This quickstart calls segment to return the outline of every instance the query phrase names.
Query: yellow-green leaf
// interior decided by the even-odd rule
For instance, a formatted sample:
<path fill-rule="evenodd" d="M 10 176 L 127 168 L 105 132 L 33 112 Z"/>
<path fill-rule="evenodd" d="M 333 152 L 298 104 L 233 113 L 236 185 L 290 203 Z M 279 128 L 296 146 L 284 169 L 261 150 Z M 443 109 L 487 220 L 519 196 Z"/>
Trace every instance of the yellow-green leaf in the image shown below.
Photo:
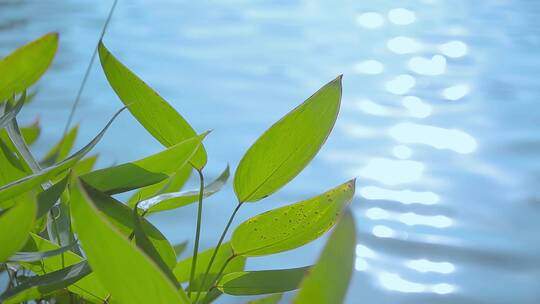
<path fill-rule="evenodd" d="M 343 303 L 346 295 L 352 273 L 355 255 L 354 251 L 356 246 L 356 233 L 354 220 L 349 210 L 347 210 L 335 228 L 327 242 L 318 260 L 302 283 L 299 291 L 293 303 L 298 304 L 334 304 Z"/>
<path fill-rule="evenodd" d="M 112 225 L 96 208 L 94 204 L 88 196 L 81 181 L 77 181 L 72 190 L 72 197 L 75 198 L 71 205 L 75 231 L 79 238 L 90 265 L 100 281 L 111 292 L 111 297 L 121 303 L 139 304 L 156 303 L 186 303 L 190 302 L 183 290 L 172 283 L 151 260 Z"/>
<path fill-rule="evenodd" d="M 349 204 L 354 194 L 355 180 L 352 180 L 313 198 L 266 212 L 252 218 L 238 226 L 232 235 L 231 244 L 235 254 L 246 256 L 259 256 L 277 253 L 293 249 L 301 246 L 318 238 L 331 228 L 339 217 L 343 209 Z"/>
<path fill-rule="evenodd" d="M 131 71 L 109 52 L 101 41 L 98 48 L 102 67 L 109 83 L 120 99 L 129 109 L 132 114 L 150 134 L 166 147 L 169 147 L 196 135 L 195 131 L 183 117 L 164 99 L 141 79 Z M 194 166 L 200 169 L 206 165 L 207 159 L 206 153 L 203 146 L 201 146 L 191 161 Z"/>
<path fill-rule="evenodd" d="M 273 193 L 285 185 L 301 172 L 306 165 L 312 160 L 326 140 L 333 127 L 339 111 L 341 96 L 341 75 L 330 82 L 268 129 L 249 149 L 240 161 L 234 177 L 234 190 L 240 202 L 253 202 L 261 199 Z"/>
<path fill-rule="evenodd" d="M 41 160 L 42 165 L 49 166 L 53 164 L 66 158 L 71 150 L 75 142 L 78 132 L 78 126 L 75 126 L 57 143 L 49 150 L 42 161 Z"/>
<path fill-rule="evenodd" d="M 52 61 L 56 52 L 58 45 L 58 33 L 50 33 L 19 48 L 9 55 L 0 60 L 0 103 L 13 95 L 21 92 L 36 82 L 48 68 Z"/>
<path fill-rule="evenodd" d="M 36 214 L 36 203 L 32 200 L 24 200 L 19 202 L 18 203 L 0 215 L 0 263 L 5 261 L 23 247 L 33 226 L 34 221 Z"/>

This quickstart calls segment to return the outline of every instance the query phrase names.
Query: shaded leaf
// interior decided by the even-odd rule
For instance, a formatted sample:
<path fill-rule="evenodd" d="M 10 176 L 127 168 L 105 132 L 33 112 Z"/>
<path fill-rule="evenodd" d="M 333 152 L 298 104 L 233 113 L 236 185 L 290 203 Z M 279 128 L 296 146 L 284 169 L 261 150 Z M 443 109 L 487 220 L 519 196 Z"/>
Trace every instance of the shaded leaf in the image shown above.
<path fill-rule="evenodd" d="M 114 120 L 125 108 L 121 108 L 111 119 L 97 136 L 90 142 L 88 144 L 65 160 L 55 165 L 33 174 L 22 178 L 8 184 L 0 187 L 0 203 L 5 200 L 9 199 L 30 190 L 44 182 L 67 170 L 72 167 L 89 152 L 93 149 L 93 148 L 101 139 L 110 125 L 111 125 Z"/>
<path fill-rule="evenodd" d="M 66 246 L 51 250 L 43 252 L 38 251 L 32 252 L 18 252 L 8 259 L 11 262 L 33 262 L 43 260 L 41 259 L 52 257 L 63 253 L 76 247 L 78 245 L 75 243 Z"/>
<path fill-rule="evenodd" d="M 175 252 L 177 256 L 179 256 L 184 252 L 187 247 L 188 241 L 184 241 L 184 242 L 177 244 L 173 246 Z"/>
<path fill-rule="evenodd" d="M 133 211 L 125 205 L 111 197 L 85 184 L 85 194 L 92 200 L 93 204 L 101 213 L 106 219 L 110 223 L 115 227 L 115 229 L 126 237 L 132 234 L 135 229 L 135 224 L 133 220 Z M 172 246 L 161 232 L 146 219 L 141 219 L 143 228 L 145 233 L 169 268 L 173 268 L 176 263 L 176 256 Z"/>
<path fill-rule="evenodd" d="M 327 84 L 304 102 L 273 125 L 252 145 L 240 161 L 234 177 L 234 190 L 240 202 L 253 202 L 261 199 L 275 192 L 297 176 L 314 157 L 326 140 L 334 125 L 339 110 L 341 97 L 341 76 Z"/>
<path fill-rule="evenodd" d="M 198 200 L 199 190 L 191 190 L 187 191 L 175 192 L 161 194 L 142 201 L 138 204 L 139 208 L 150 214 L 155 212 L 175 209 L 195 202 Z M 229 176 L 229 167 L 227 167 L 216 180 L 205 186 L 203 192 L 203 197 L 206 198 L 220 191 L 225 184 Z"/>
<path fill-rule="evenodd" d="M 342 211 L 352 199 L 354 192 L 355 180 L 352 180 L 322 194 L 301 202 L 279 208 L 263 213 L 248 220 L 237 227 L 232 236 L 231 241 L 232 248 L 237 255 L 250 256 L 259 256 L 277 253 L 293 249 L 301 246 L 318 238 L 331 228 L 339 217 Z"/>
<path fill-rule="evenodd" d="M 274 294 L 272 295 L 258 299 L 251 301 L 247 302 L 246 304 L 278 304 L 284 294 Z"/>
<path fill-rule="evenodd" d="M 32 200 L 24 200 L 19 202 L 8 210 L 4 212 L 0 216 L 0 244 L 3 244 L 0 248 L 0 262 L 4 262 L 24 246 L 31 230 L 34 222 L 36 211 L 36 203 Z"/>
<path fill-rule="evenodd" d="M 9 55 L 0 60 L 0 83 L 2 84 L 0 88 L 0 102 L 8 98 L 13 95 L 21 92 L 36 82 L 48 68 L 52 61 L 56 52 L 58 45 L 58 33 L 49 33 L 19 48 Z"/>
<path fill-rule="evenodd" d="M 29 145 L 33 144 L 38 138 L 41 132 L 41 128 L 38 120 L 35 121 L 35 122 L 30 125 L 21 127 L 21 133 L 26 143 Z"/>
<path fill-rule="evenodd" d="M 108 51 L 101 41 L 98 47 L 101 64 L 108 81 L 111 86 L 122 102 L 127 106 L 132 114 L 150 134 L 166 147 L 172 146 L 186 139 L 196 136 L 196 132 L 189 124 L 174 108 L 143 81 L 132 72 Z M 206 165 L 207 159 L 206 153 L 202 144 L 195 156 L 191 161 L 194 166 L 200 169 Z"/>
<path fill-rule="evenodd" d="M 112 298 L 121 303 L 186 303 L 190 302 L 183 290 L 174 286 L 153 262 L 112 225 L 98 210 L 85 191 L 81 183 L 78 179 L 72 189 L 72 196 L 74 200 L 71 205 L 75 229 L 85 252 L 89 263 L 101 282 L 110 291 Z"/>
<path fill-rule="evenodd" d="M 202 135 L 187 139 L 160 152 L 136 161 L 94 171 L 88 173 L 81 176 L 81 179 L 98 190 L 108 194 L 120 193 L 159 182 L 167 178 L 179 168 L 185 165 L 194 154 L 207 132 Z"/>
<path fill-rule="evenodd" d="M 61 255 L 57 255 L 44 258 L 41 262 L 20 262 L 19 264 L 26 269 L 28 269 L 39 275 L 45 275 L 45 274 L 61 270 L 67 266 L 75 265 L 83 261 L 83 258 L 71 251 L 66 251 Z M 103 303 L 109 293 L 104 288 L 98 280 L 94 273 L 89 274 L 67 288 L 69 291 L 78 295 L 87 301 L 94 303 Z M 37 235 L 30 233 L 31 237 L 23 249 L 26 251 L 38 251 L 45 252 L 59 249 L 60 247 L 56 244 Z"/>
<path fill-rule="evenodd" d="M 232 295 L 255 295 L 286 292 L 297 289 L 304 276 L 308 273 L 310 267 L 302 267 L 300 268 L 273 270 L 271 270 L 236 272 L 230 273 L 222 277 L 217 285 L 217 288 L 224 293 Z"/>
<path fill-rule="evenodd" d="M 15 304 L 34 299 L 40 298 L 60 289 L 65 288 L 83 278 L 92 271 L 86 262 L 81 262 L 56 271 L 39 276 L 30 277 L 14 288 L 8 290 L 0 296 L 0 302 L 6 304 L 11 303 Z"/>
<path fill-rule="evenodd" d="M 133 214 L 134 230 L 133 232 L 137 246 L 152 260 L 175 286 L 179 284 L 178 283 L 172 272 L 170 267 L 165 263 L 161 256 L 147 236 L 144 231 L 144 225 L 143 227 L 142 217 L 138 213 L 137 206 L 133 210 Z"/>
<path fill-rule="evenodd" d="M 335 228 L 327 242 L 318 260 L 302 283 L 301 288 L 297 294 L 293 303 L 298 304 L 326 304 L 343 303 L 346 295 L 352 273 L 355 255 L 356 239 L 356 231 L 353 218 L 349 210 L 347 210 Z"/>
<path fill-rule="evenodd" d="M 46 215 L 58 200 L 60 198 L 66 187 L 68 182 L 69 176 L 67 176 L 60 181 L 45 190 L 41 192 L 37 195 L 37 211 L 36 218 L 38 219 L 43 216 Z"/>

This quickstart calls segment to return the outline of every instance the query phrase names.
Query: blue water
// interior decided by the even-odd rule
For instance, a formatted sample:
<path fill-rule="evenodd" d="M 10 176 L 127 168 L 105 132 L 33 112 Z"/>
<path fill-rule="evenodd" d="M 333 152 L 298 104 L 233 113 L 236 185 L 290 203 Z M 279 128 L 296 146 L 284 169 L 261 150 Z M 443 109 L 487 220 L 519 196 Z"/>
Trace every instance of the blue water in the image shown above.
<path fill-rule="evenodd" d="M 237 223 L 263 211 L 314 195 L 358 175 L 357 195 L 352 205 L 359 232 L 354 276 L 346 303 L 540 303 L 540 287 L 540 95 L 540 2 L 523 0 L 323 1 L 275 1 L 266 3 L 249 1 L 120 1 L 104 41 L 111 51 L 173 104 L 199 131 L 214 129 L 206 142 L 210 157 L 207 174 L 215 177 L 229 162 L 234 169 L 245 150 L 267 127 L 336 75 L 344 73 L 343 107 L 335 130 L 319 155 L 301 175 L 271 198 L 242 208 Z M 20 121 L 29 123 L 39 116 L 43 134 L 32 150 L 40 156 L 58 139 L 109 8 L 109 1 L 0 1 L 0 55 L 4 55 L 20 45 L 49 31 L 61 32 L 60 50 L 49 73 L 39 82 L 37 99 L 22 111 Z M 101 166 L 134 159 L 162 149 L 127 113 L 122 115 L 98 147 Z M 74 119 L 81 124 L 78 146 L 89 140 L 121 105 L 96 64 Z M 204 212 L 202 248 L 212 247 L 235 204 L 231 187 L 209 199 Z M 306 265 L 315 261 L 323 242 L 319 240 L 299 250 L 248 261 L 248 269 L 281 268 Z M 174 243 L 193 238 L 195 207 L 189 207 L 155 216 L 153 220 Z M 241 303 L 246 300 L 223 296 L 220 303 Z"/>

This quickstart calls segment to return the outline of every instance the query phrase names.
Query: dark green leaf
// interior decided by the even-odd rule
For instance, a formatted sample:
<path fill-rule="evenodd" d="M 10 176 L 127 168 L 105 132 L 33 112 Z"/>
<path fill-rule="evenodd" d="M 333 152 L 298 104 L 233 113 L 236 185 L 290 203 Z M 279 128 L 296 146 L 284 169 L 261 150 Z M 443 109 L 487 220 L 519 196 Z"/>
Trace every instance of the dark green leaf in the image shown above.
<path fill-rule="evenodd" d="M 339 217 L 343 209 L 349 204 L 354 194 L 355 180 L 351 180 L 327 192 L 304 201 L 272 210 L 251 218 L 237 227 L 232 236 L 231 243 L 233 250 L 237 255 L 250 256 L 259 256 L 273 254 L 293 249 L 301 246 L 318 238 L 331 228 Z"/>
<path fill-rule="evenodd" d="M 78 281 L 90 273 L 91 269 L 85 261 L 67 267 L 57 271 L 45 274 L 46 275 L 31 277 L 25 280 L 21 284 L 14 288 L 8 290 L 0 296 L 0 302 L 6 304 L 11 303 L 15 304 L 34 299 L 40 298 L 60 289 L 65 288 Z"/>
<path fill-rule="evenodd" d="M 184 241 L 184 242 L 177 244 L 173 246 L 175 252 L 177 256 L 180 256 L 185 250 L 187 246 L 188 242 L 189 241 Z"/>
<path fill-rule="evenodd" d="M 349 209 L 347 210 L 335 228 L 325 246 L 321 255 L 318 260 L 302 283 L 299 291 L 293 303 L 298 304 L 326 304 L 343 303 L 349 285 L 354 263 L 356 242 L 356 231 L 354 221 Z"/>
<path fill-rule="evenodd" d="M 100 211 L 102 216 L 106 218 L 108 222 L 112 224 L 116 230 L 125 236 L 126 238 L 134 232 L 135 228 L 135 224 L 133 218 L 132 210 L 125 205 L 111 197 L 85 184 L 85 193 L 92 201 L 94 206 Z M 158 229 L 145 219 L 140 219 L 143 223 L 143 230 L 169 268 L 173 268 L 176 263 L 176 256 L 172 246 L 165 237 Z M 72 204 L 74 203 L 74 199 L 72 197 Z"/>
<path fill-rule="evenodd" d="M 261 199 L 273 193 L 285 185 L 301 172 L 306 165 L 312 160 L 326 140 L 333 127 L 339 111 L 341 96 L 341 76 L 324 86 L 304 102 L 277 122 L 262 135 L 249 149 L 240 161 L 234 177 L 234 189 L 240 202 L 253 202 Z"/>
<path fill-rule="evenodd" d="M 73 200 L 71 204 L 74 226 L 90 265 L 102 284 L 110 291 L 112 299 L 121 303 L 139 304 L 156 303 L 190 303 L 185 293 L 171 282 L 151 260 L 111 224 L 95 206 L 80 181 L 76 181 L 72 188 L 72 196 Z"/>
<path fill-rule="evenodd" d="M 98 170 L 82 175 L 81 179 L 100 191 L 109 194 L 119 193 L 157 183 L 167 178 L 181 167 L 185 165 L 194 154 L 203 139 L 207 133 L 187 139 L 158 153 L 133 162 L 126 163 L 108 168 Z"/>
<path fill-rule="evenodd" d="M 278 304 L 281 299 L 283 295 L 284 294 L 275 294 L 262 298 L 247 302 L 246 304 Z"/>
<path fill-rule="evenodd" d="M 219 290 L 227 294 L 234 295 L 255 295 L 277 293 L 285 292 L 297 289 L 304 276 L 308 273 L 310 267 L 303 267 L 299 268 L 274 270 L 236 272 L 230 273 L 221 278 L 217 286 Z"/>
<path fill-rule="evenodd" d="M 44 158 L 41 162 L 42 165 L 47 166 L 53 165 L 53 164 L 66 158 L 71 150 L 75 142 L 78 132 L 78 126 L 75 126 L 53 147 L 47 153 Z"/>
<path fill-rule="evenodd" d="M 53 206 L 58 200 L 67 186 L 69 175 L 45 190 L 41 192 L 37 195 L 37 211 L 36 218 L 38 219 L 43 216 L 46 215 Z"/>

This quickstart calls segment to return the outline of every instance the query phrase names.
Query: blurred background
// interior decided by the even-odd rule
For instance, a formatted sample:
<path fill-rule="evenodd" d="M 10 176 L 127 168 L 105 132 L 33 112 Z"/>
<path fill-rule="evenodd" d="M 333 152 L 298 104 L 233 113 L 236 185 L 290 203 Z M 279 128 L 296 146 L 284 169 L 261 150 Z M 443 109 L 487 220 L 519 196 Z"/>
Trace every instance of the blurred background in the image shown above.
<path fill-rule="evenodd" d="M 170 102 L 200 132 L 213 129 L 205 144 L 209 153 L 208 180 L 218 175 L 229 162 L 234 170 L 243 153 L 265 129 L 335 76 L 344 73 L 344 92 L 342 108 L 336 127 L 322 151 L 301 175 L 271 198 L 242 207 L 236 223 L 264 211 L 310 197 L 357 176 L 357 194 L 352 206 L 358 226 L 355 272 L 346 303 L 540 303 L 540 65 L 540 1 L 528 0 L 292 1 L 224 1 L 120 0 L 104 40 L 110 51 Z M 109 10 L 112 1 L 65 0 L 43 1 L 0 1 L 0 56 L 5 56 L 19 46 L 52 30 L 60 33 L 60 48 L 51 69 L 38 84 L 36 100 L 21 112 L 20 121 L 23 126 L 39 118 L 43 134 L 32 151 L 42 156 L 60 137 L 71 106 Z M 100 167 L 136 159 L 163 149 L 131 116 L 124 112 L 97 147 Z M 90 140 L 122 104 L 107 84 L 98 60 L 93 68 L 74 120 L 80 124 L 78 147 Z M 202 249 L 214 246 L 236 201 L 230 187 L 207 200 L 204 211 Z M 194 237 L 196 205 L 150 217 L 174 244 Z M 249 260 L 247 269 L 283 268 L 307 265 L 315 261 L 325 238 L 295 251 Z M 219 303 L 239 303 L 246 300 L 223 296 Z"/>

